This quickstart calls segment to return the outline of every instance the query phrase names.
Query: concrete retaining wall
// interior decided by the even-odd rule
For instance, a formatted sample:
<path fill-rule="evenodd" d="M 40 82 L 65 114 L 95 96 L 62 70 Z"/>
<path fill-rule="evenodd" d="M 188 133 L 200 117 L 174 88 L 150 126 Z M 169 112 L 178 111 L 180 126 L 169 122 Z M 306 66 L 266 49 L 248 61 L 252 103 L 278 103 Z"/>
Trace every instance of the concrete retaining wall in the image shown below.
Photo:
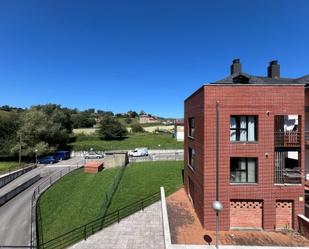
<path fill-rule="evenodd" d="M 21 169 L 17 170 L 11 173 L 4 175 L 0 177 L 0 188 L 4 186 L 10 182 L 14 180 L 18 177 L 26 173 L 35 168 L 36 168 L 36 165 L 34 165 Z"/>
<path fill-rule="evenodd" d="M 309 239 L 309 219 L 303 215 L 298 215 L 298 230 L 300 234 L 308 239 Z"/>
<path fill-rule="evenodd" d="M 108 152 L 105 153 L 104 162 L 104 167 L 108 168 L 113 167 L 118 167 L 127 165 L 129 162 L 128 154 L 126 153 Z"/>
<path fill-rule="evenodd" d="M 184 152 L 184 150 L 182 149 L 171 149 L 163 150 L 157 149 L 159 150 L 148 150 L 149 154 L 170 154 L 174 153 L 183 154 Z M 82 157 L 89 152 L 87 151 L 71 151 L 71 157 L 82 156 Z M 100 154 L 111 153 L 124 153 L 129 151 L 127 150 L 116 150 L 112 151 L 95 151 Z M 133 147 L 132 150 L 134 149 Z"/>
<path fill-rule="evenodd" d="M 35 176 L 22 184 L 18 186 L 14 189 L 4 195 L 0 197 L 0 206 L 1 206 L 10 200 L 21 192 L 23 191 L 30 186 L 36 182 L 41 178 L 39 174 Z"/>

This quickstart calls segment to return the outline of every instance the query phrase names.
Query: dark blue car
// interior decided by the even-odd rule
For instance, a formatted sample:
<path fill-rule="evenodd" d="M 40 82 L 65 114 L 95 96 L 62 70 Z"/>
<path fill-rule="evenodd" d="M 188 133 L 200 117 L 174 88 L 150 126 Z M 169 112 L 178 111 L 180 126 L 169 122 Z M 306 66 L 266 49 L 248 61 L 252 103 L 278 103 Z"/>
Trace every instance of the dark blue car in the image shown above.
<path fill-rule="evenodd" d="M 53 164 L 58 162 L 58 160 L 53 156 L 48 156 L 40 159 L 38 159 L 38 163 L 41 164 Z"/>
<path fill-rule="evenodd" d="M 70 151 L 57 151 L 54 156 L 58 161 L 70 159 Z"/>

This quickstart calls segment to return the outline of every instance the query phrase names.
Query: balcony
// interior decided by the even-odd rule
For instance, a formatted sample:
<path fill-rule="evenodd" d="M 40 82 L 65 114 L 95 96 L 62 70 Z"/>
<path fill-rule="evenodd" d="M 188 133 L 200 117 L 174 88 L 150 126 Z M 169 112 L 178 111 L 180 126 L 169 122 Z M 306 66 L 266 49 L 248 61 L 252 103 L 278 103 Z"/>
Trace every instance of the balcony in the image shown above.
<path fill-rule="evenodd" d="M 275 146 L 278 147 L 299 147 L 300 145 L 300 132 L 296 131 L 286 131 L 282 132 L 275 132 Z M 309 132 L 308 134 L 308 142 L 309 140 Z"/>
<path fill-rule="evenodd" d="M 278 184 L 301 184 L 301 180 L 302 176 L 301 171 L 299 167 L 295 167 L 295 168 L 278 169 L 275 170 L 275 183 Z"/>
<path fill-rule="evenodd" d="M 301 182 L 302 174 L 303 176 L 301 169 L 301 161 L 299 160 L 300 156 L 300 152 L 296 151 L 276 151 L 275 154 L 275 184 L 300 184 Z"/>
<path fill-rule="evenodd" d="M 309 131 L 305 131 L 305 137 L 304 142 L 305 140 L 305 145 L 309 146 Z"/>

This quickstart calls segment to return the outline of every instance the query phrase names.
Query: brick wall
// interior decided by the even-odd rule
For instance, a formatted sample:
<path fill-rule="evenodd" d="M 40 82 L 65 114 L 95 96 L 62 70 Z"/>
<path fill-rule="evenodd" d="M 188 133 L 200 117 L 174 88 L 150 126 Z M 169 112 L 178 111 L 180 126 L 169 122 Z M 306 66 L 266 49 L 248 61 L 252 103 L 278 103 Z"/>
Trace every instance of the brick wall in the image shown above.
<path fill-rule="evenodd" d="M 298 229 L 299 233 L 308 239 L 309 239 L 309 219 L 306 217 L 302 215 L 299 215 L 298 218 L 298 226 L 299 224 Z"/>
<path fill-rule="evenodd" d="M 230 200 L 263 200 L 263 218 L 262 222 L 264 230 L 274 230 L 276 226 L 276 200 L 286 200 L 293 201 L 294 207 L 292 227 L 297 227 L 297 215 L 304 213 L 304 203 L 299 201 L 299 197 L 305 196 L 303 186 L 280 186 L 274 185 L 274 115 L 281 115 L 296 114 L 300 115 L 304 125 L 305 92 L 303 86 L 286 86 L 230 85 L 223 86 L 207 85 L 200 89 L 185 102 L 185 122 L 187 126 L 187 117 L 196 116 L 196 132 L 199 136 L 194 140 L 189 140 L 185 132 L 185 155 L 189 145 L 197 148 L 196 155 L 199 166 L 193 174 L 186 166 L 187 160 L 185 160 L 185 178 L 190 177 L 199 186 L 195 188 L 199 196 L 197 212 L 205 229 L 215 230 L 215 214 L 212 208 L 212 203 L 215 199 L 216 175 L 215 159 L 216 155 L 216 124 L 215 120 L 216 114 L 216 101 L 220 102 L 220 200 L 223 205 L 223 210 L 220 214 L 220 229 L 227 231 L 230 227 Z M 258 115 L 258 143 L 230 143 L 229 127 L 231 115 Z M 258 184 L 230 184 L 230 157 L 256 157 L 258 161 Z M 306 151 L 302 142 L 301 147 L 301 155 Z M 304 170 L 304 156 L 301 157 L 301 166 Z M 300 132 L 305 132 L 303 124 Z M 200 207 L 200 201 L 203 201 L 203 208 Z"/>
<path fill-rule="evenodd" d="M 239 228 L 262 228 L 262 217 L 263 205 L 262 201 L 255 201 L 237 200 L 234 200 L 230 201 L 230 227 Z"/>
<path fill-rule="evenodd" d="M 292 228 L 292 212 L 293 202 L 291 201 L 277 201 L 276 204 L 276 229 L 288 229 Z"/>
<path fill-rule="evenodd" d="M 189 176 L 194 186 L 195 195 L 195 200 L 194 204 L 195 210 L 202 224 L 204 219 L 204 201 L 202 197 L 204 196 L 204 176 L 204 140 L 204 100 L 204 92 L 202 88 L 194 94 L 194 98 L 188 99 L 185 105 L 185 109 L 184 132 L 185 136 L 184 147 L 184 179 L 185 189 L 188 193 L 188 186 L 189 188 L 188 180 Z M 196 165 L 194 171 L 188 167 L 188 147 L 195 149 L 197 157 L 195 161 Z M 195 118 L 195 139 L 188 138 L 188 118 L 193 117 Z"/>

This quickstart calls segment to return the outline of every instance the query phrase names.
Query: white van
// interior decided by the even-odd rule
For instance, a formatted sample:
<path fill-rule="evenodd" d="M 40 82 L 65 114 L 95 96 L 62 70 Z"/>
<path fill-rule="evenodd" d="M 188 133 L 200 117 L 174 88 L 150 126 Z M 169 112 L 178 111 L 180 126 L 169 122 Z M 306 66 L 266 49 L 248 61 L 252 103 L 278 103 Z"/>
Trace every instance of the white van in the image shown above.
<path fill-rule="evenodd" d="M 148 149 L 146 148 L 135 148 L 135 150 L 132 150 L 128 152 L 128 155 L 134 157 L 148 156 Z"/>

